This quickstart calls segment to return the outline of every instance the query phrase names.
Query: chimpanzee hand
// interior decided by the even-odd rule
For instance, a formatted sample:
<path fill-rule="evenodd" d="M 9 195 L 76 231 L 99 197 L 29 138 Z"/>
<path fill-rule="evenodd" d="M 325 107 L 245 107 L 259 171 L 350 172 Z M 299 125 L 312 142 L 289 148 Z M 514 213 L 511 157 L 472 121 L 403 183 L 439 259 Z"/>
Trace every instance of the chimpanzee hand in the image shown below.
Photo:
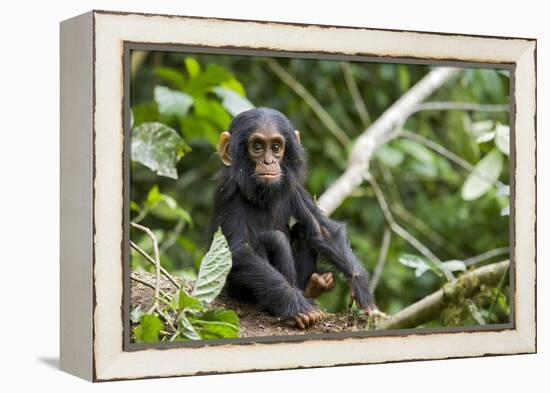
<path fill-rule="evenodd" d="M 300 313 L 294 317 L 297 325 L 300 329 L 304 329 L 308 328 L 312 326 L 323 318 L 324 313 L 316 307 L 313 307 L 312 309 L 303 313 Z"/>

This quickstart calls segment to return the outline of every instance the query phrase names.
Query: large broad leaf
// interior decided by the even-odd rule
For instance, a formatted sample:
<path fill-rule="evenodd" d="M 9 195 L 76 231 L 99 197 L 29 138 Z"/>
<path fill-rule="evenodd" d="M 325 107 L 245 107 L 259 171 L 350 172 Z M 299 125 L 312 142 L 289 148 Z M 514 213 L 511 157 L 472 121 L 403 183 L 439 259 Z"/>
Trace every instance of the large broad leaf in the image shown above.
<path fill-rule="evenodd" d="M 140 324 L 134 328 L 134 333 L 136 342 L 140 343 L 147 342 L 159 342 L 159 334 L 163 327 L 163 323 L 156 315 L 150 314 L 143 314 L 140 318 Z"/>
<path fill-rule="evenodd" d="M 131 152 L 132 160 L 137 161 L 148 167 L 159 175 L 177 179 L 177 175 L 176 166 L 180 158 L 187 152 L 192 151 L 186 143 L 178 134 L 175 130 L 161 123 L 152 122 L 150 123 L 145 123 L 133 129 L 131 137 Z"/>
<path fill-rule="evenodd" d="M 193 103 L 193 98 L 187 94 L 182 92 L 176 91 L 164 86 L 156 86 L 154 90 L 154 98 L 158 105 L 159 111 L 160 114 L 168 117 L 174 116 L 181 120 L 186 116 Z"/>
<path fill-rule="evenodd" d="M 232 264 L 231 253 L 226 239 L 222 233 L 221 229 L 218 229 L 214 236 L 209 250 L 202 260 L 198 275 L 192 295 L 193 296 L 207 303 L 209 303 L 217 297 L 225 284 L 226 278 L 230 271 Z"/>
<path fill-rule="evenodd" d="M 179 328 L 180 334 L 184 337 L 188 339 L 195 340 L 199 340 L 202 338 L 201 337 L 197 332 L 194 327 L 185 315 L 186 314 L 182 314 L 181 316 L 180 314 L 179 324 Z"/>
<path fill-rule="evenodd" d="M 482 159 L 478 163 L 475 167 L 473 172 L 469 175 L 463 185 L 461 194 L 463 199 L 467 201 L 474 200 L 484 195 L 492 186 L 492 185 L 499 177 L 503 167 L 503 156 L 497 149 L 493 149 Z"/>
<path fill-rule="evenodd" d="M 246 98 L 240 95 L 232 89 L 223 86 L 219 86 L 212 89 L 215 94 L 222 100 L 222 104 L 227 111 L 233 116 L 236 116 L 242 112 L 254 108 L 253 104 Z"/>

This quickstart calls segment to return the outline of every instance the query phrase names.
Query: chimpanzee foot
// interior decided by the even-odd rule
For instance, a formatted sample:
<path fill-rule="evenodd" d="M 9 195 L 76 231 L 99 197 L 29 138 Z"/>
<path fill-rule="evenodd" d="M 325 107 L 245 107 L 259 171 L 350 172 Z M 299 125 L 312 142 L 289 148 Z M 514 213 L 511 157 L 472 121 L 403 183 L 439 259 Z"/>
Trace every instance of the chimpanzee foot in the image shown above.
<path fill-rule="evenodd" d="M 298 327 L 301 329 L 305 329 L 310 327 L 321 320 L 324 316 L 323 312 L 318 309 L 313 309 L 313 310 L 298 314 L 294 318 Z"/>
<path fill-rule="evenodd" d="M 316 298 L 325 292 L 332 290 L 334 287 L 334 278 L 332 272 L 328 272 L 320 274 L 318 273 L 313 273 L 304 292 L 304 295 L 309 298 Z"/>

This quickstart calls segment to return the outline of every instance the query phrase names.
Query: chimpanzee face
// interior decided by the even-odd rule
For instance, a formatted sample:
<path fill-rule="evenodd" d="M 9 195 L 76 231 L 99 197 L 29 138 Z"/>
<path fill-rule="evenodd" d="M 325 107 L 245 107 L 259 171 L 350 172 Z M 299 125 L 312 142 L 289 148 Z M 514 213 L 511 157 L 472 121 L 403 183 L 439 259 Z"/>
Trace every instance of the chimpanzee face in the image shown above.
<path fill-rule="evenodd" d="M 278 131 L 271 129 L 257 130 L 250 135 L 247 142 L 248 157 L 254 167 L 253 172 L 254 179 L 262 183 L 275 183 L 279 181 L 282 175 L 281 166 L 281 162 L 284 156 L 285 144 L 285 139 Z"/>

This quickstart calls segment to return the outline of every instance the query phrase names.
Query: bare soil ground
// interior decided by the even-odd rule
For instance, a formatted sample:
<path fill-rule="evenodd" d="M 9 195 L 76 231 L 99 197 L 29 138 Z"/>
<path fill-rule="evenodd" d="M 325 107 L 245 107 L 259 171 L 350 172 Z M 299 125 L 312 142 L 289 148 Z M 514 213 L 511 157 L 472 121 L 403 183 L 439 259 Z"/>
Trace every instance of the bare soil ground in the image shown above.
<path fill-rule="evenodd" d="M 313 327 L 303 330 L 297 328 L 293 320 L 283 320 L 265 313 L 255 305 L 243 303 L 232 299 L 223 293 L 211 303 L 211 308 L 219 307 L 234 310 L 240 318 L 241 337 L 255 337 L 297 335 L 321 333 L 335 333 L 365 331 L 369 325 L 368 317 L 361 313 L 349 312 L 334 314 L 327 313 L 325 318 Z M 132 310 L 138 307 L 142 310 L 147 310 L 152 305 L 154 289 L 130 279 L 131 306 Z M 133 271 L 131 276 L 151 284 L 155 283 L 154 274 Z M 175 287 L 169 280 L 161 275 L 161 290 L 169 294 L 175 294 Z M 192 283 L 177 279 L 187 291 L 192 291 Z"/>

